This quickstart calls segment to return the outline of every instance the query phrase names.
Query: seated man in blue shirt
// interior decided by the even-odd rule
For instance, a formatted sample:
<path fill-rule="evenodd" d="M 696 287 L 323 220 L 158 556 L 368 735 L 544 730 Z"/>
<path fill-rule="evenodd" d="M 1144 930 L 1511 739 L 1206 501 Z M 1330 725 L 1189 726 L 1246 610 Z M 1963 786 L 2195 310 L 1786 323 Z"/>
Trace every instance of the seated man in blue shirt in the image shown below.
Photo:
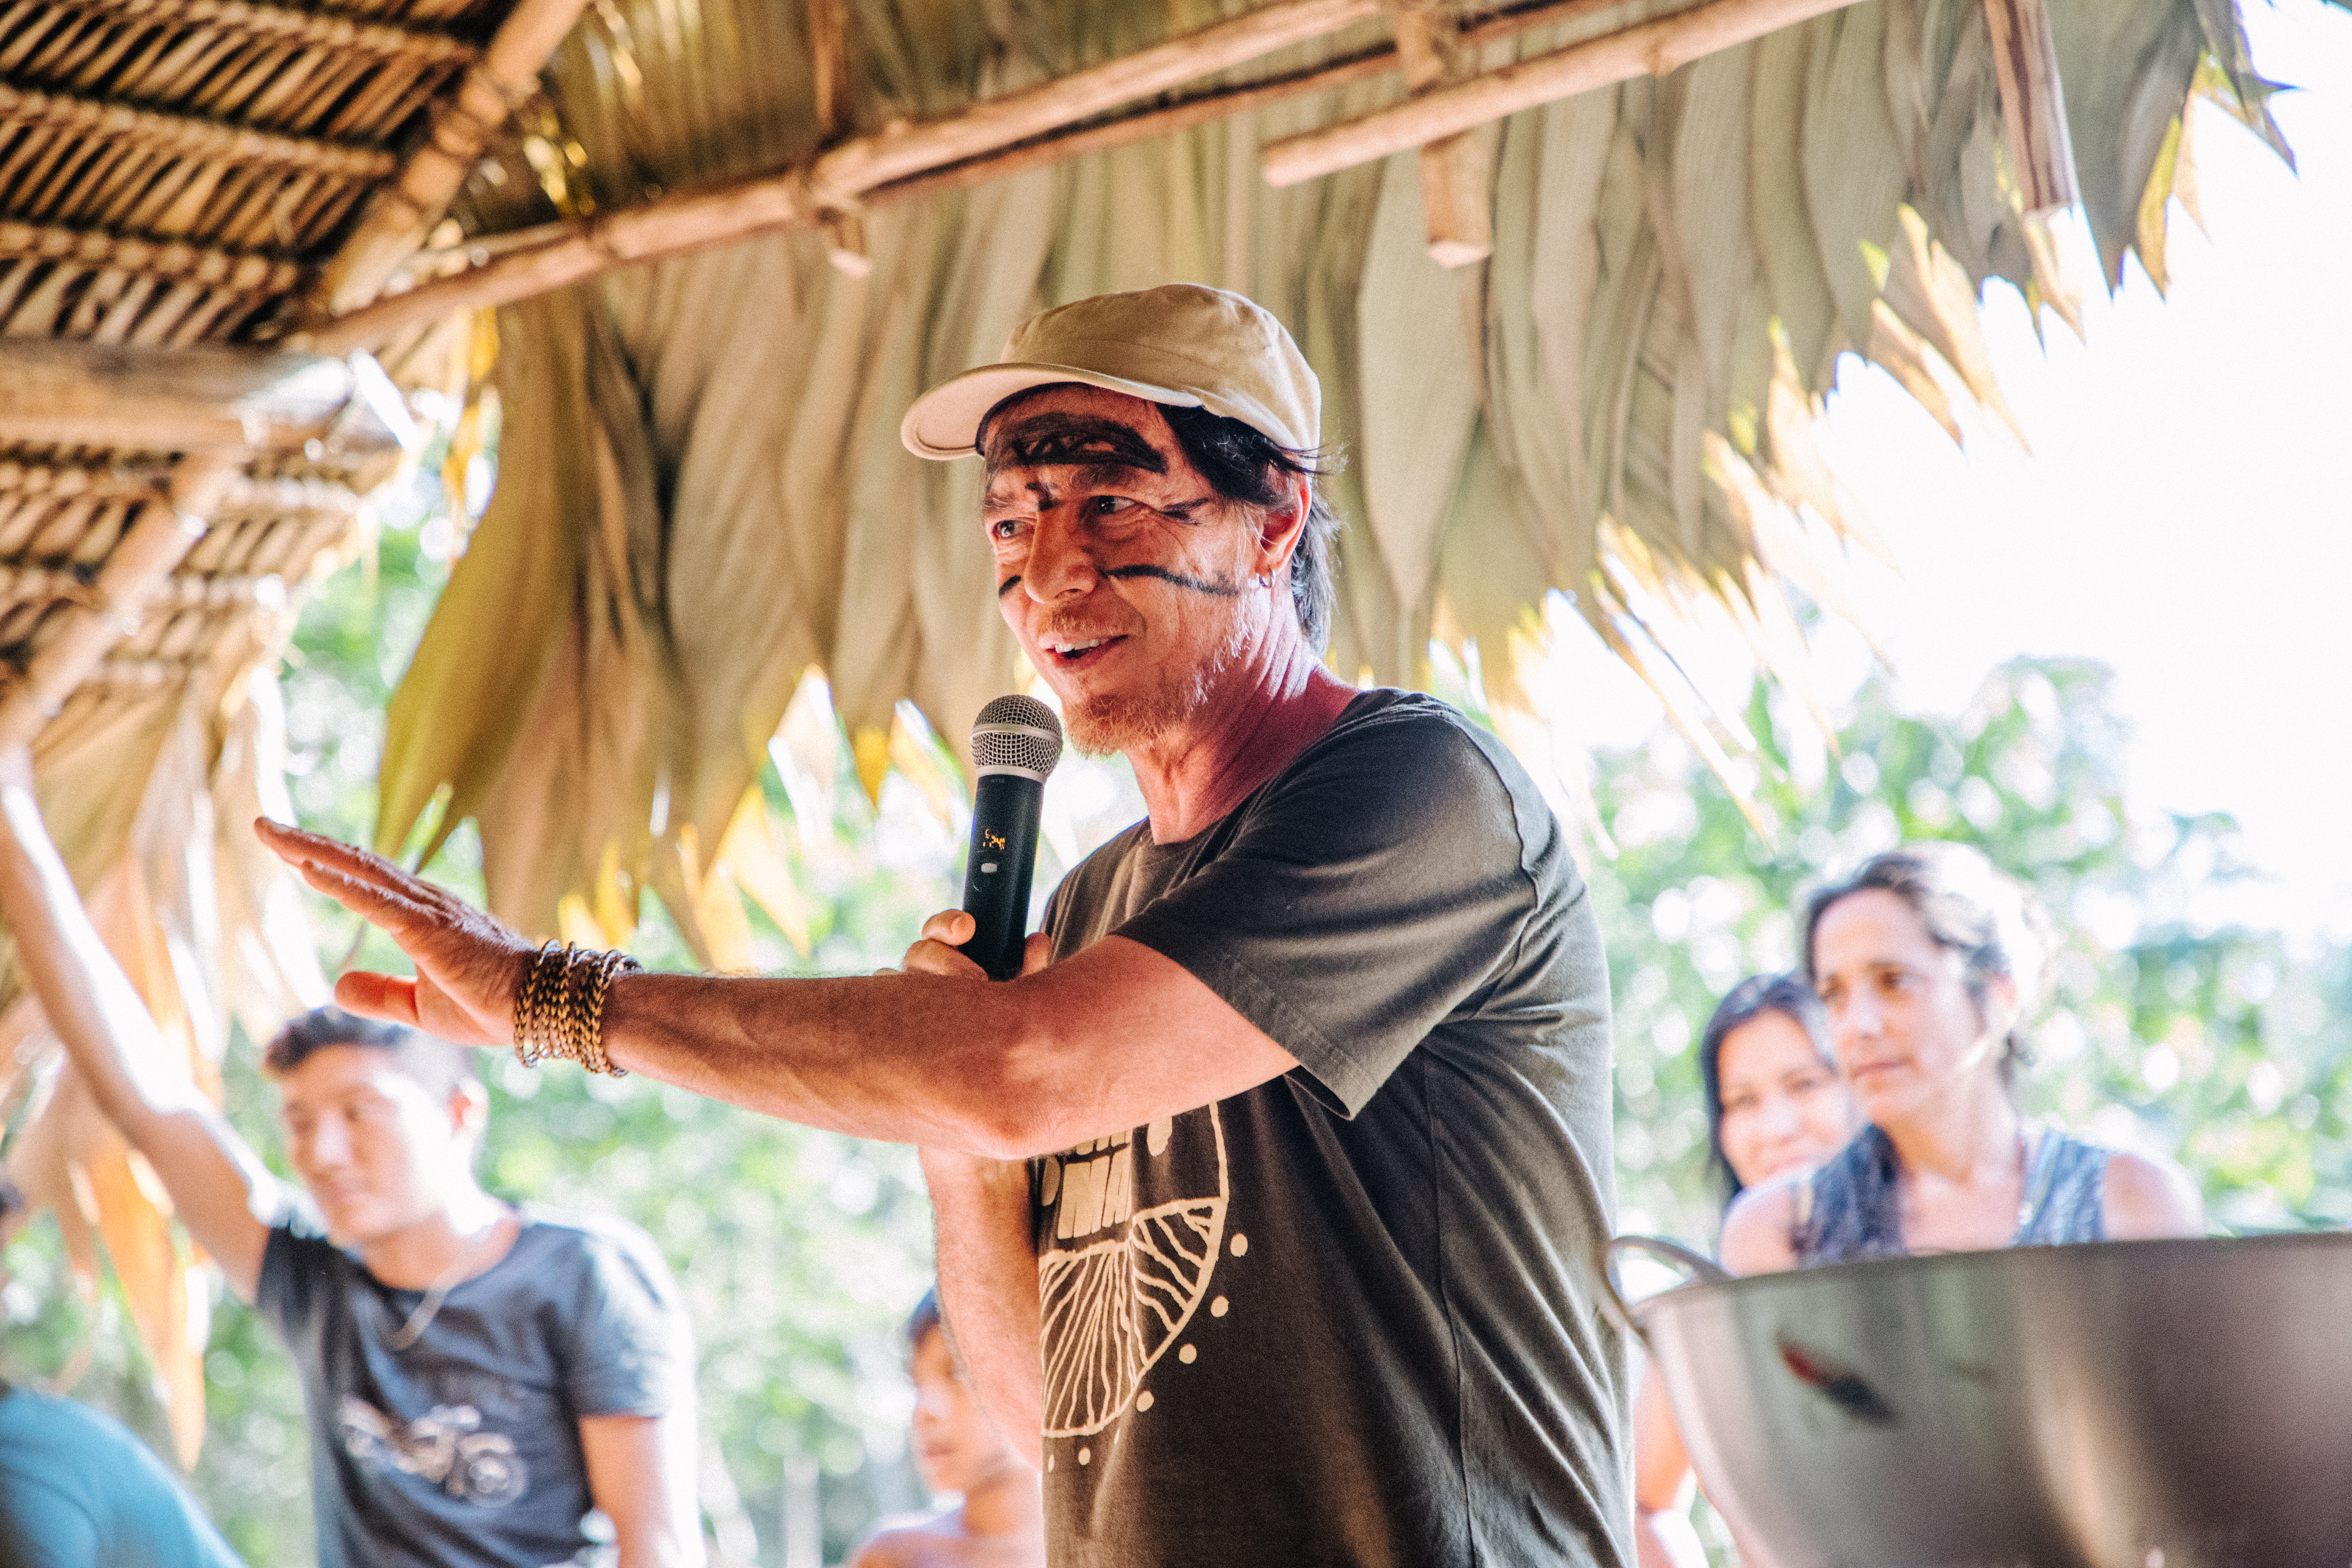
<path fill-rule="evenodd" d="M 242 1568 L 237 1559 L 168 1468 L 119 1421 L 75 1402 L 0 1384 L 0 1568 Z M 23 1200 L 13 1186 L 0 1179 L 0 1246 L 4 1246 L 23 1218 Z"/>
<path fill-rule="evenodd" d="M 289 1159 L 304 1191 L 291 1191 L 196 1093 L 89 920 L 40 819 L 26 752 L 0 752 L 0 910 L 31 987 L 100 1108 L 155 1170 L 189 1233 L 218 1264 L 231 1289 L 270 1319 L 296 1359 L 309 1419 L 320 1568 L 531 1568 L 572 1559 L 593 1544 L 593 1511 L 610 1519 L 621 1568 L 699 1568 L 702 1553 L 696 1504 L 692 1335 L 668 1272 L 646 1237 L 624 1224 L 573 1219 L 492 1198 L 474 1176 L 488 1102 L 466 1053 L 434 1037 L 323 1008 L 293 1022 L 268 1046 L 265 1065 L 279 1090 Z"/>

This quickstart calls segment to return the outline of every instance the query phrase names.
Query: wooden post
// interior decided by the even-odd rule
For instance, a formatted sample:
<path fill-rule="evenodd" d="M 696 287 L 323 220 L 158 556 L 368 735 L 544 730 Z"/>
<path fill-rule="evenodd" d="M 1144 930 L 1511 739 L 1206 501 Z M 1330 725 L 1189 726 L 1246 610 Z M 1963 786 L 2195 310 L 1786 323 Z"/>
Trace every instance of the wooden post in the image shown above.
<path fill-rule="evenodd" d="M 1264 150 L 1260 165 L 1269 184 L 1286 186 L 1429 143 L 1527 109 L 1648 74 L 1664 75 L 1695 59 L 1849 5 L 1853 0 L 1715 0 L 1703 5 L 1627 27 L 1437 89 L 1392 108 L 1277 142 Z"/>
<path fill-rule="evenodd" d="M 1492 253 L 1493 137 L 1483 128 L 1475 128 L 1433 142 L 1421 149 L 1420 166 L 1430 254 L 1442 267 L 1456 268 L 1483 260 Z M 1396 47 L 1409 93 L 1417 96 L 1475 73 L 1475 65 L 1454 21 L 1423 0 L 1398 11 L 1395 26 Z"/>
<path fill-rule="evenodd" d="M 161 348 L 26 338 L 0 339 L 0 442 L 239 454 L 258 450 L 299 450 L 313 440 L 344 454 L 387 450 L 414 439 L 414 428 L 384 374 L 362 354 L 352 360 L 234 347 Z"/>
<path fill-rule="evenodd" d="M 2078 202 L 2079 193 L 2054 46 L 2043 0 L 1985 0 L 2008 148 L 2024 213 L 2029 217 L 2042 217 Z"/>
<path fill-rule="evenodd" d="M 324 311 L 347 311 L 371 300 L 404 258 L 421 246 L 517 103 L 534 90 L 540 70 L 578 16 L 586 0 L 519 0 L 457 89 L 436 109 L 429 132 L 393 183 L 374 195 L 356 227 L 322 271 L 313 303 Z"/>
<path fill-rule="evenodd" d="M 59 611 L 54 630 L 0 700 L 0 747 L 29 743 L 114 647 L 136 631 L 149 601 L 204 533 L 220 500 L 239 471 L 239 460 L 220 453 L 184 457 L 173 472 L 166 499 L 148 503 L 113 547 L 90 587 L 89 601 Z"/>

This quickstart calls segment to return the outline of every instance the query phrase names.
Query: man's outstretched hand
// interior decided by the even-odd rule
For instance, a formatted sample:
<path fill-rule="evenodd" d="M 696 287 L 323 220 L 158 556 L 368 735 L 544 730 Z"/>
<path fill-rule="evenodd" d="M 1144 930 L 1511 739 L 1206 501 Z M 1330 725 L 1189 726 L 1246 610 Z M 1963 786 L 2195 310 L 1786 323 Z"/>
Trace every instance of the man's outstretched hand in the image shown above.
<path fill-rule="evenodd" d="M 336 1002 L 355 1014 L 420 1028 L 457 1044 L 495 1048 L 512 1044 L 514 999 L 535 948 L 512 929 L 373 853 L 262 818 L 255 826 L 262 842 L 297 870 L 310 885 L 385 931 L 416 968 L 414 979 L 362 972 L 346 973 L 335 984 Z"/>

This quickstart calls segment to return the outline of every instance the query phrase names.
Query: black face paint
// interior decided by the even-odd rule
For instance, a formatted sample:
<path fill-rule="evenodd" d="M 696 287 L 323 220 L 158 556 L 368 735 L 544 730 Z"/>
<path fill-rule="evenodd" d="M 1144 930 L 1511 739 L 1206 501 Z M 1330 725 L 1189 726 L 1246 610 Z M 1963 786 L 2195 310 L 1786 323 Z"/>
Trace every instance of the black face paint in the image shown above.
<path fill-rule="evenodd" d="M 990 437 L 987 467 L 991 477 L 1005 468 L 1074 466 L 1090 468 L 1123 468 L 1163 475 L 1167 470 L 1167 458 L 1131 426 L 1109 418 L 1057 412 L 1042 412 L 1016 421 L 1002 434 Z"/>
<path fill-rule="evenodd" d="M 1018 574 L 1007 578 L 1001 584 L 998 591 L 1000 599 L 1018 586 L 1024 578 Z"/>
<path fill-rule="evenodd" d="M 1103 570 L 1101 576 L 1118 579 L 1155 578 L 1182 588 L 1213 596 L 1226 598 L 1239 597 L 1240 588 L 1230 583 L 1215 583 L 1184 574 L 1154 564 L 1139 563 Z"/>

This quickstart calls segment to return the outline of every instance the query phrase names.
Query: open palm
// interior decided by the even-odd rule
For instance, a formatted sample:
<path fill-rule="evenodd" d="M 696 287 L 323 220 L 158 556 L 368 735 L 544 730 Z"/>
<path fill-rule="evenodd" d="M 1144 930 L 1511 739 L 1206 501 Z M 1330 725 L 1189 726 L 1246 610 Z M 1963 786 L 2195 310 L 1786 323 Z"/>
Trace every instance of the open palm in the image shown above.
<path fill-rule="evenodd" d="M 310 885 L 384 931 L 415 966 L 415 978 L 354 971 L 338 979 L 336 1002 L 355 1014 L 415 1027 L 462 1045 L 498 1047 L 512 1043 L 514 999 L 535 949 L 521 934 L 443 889 L 365 850 L 262 818 L 254 825 L 262 842 L 297 870 Z"/>

